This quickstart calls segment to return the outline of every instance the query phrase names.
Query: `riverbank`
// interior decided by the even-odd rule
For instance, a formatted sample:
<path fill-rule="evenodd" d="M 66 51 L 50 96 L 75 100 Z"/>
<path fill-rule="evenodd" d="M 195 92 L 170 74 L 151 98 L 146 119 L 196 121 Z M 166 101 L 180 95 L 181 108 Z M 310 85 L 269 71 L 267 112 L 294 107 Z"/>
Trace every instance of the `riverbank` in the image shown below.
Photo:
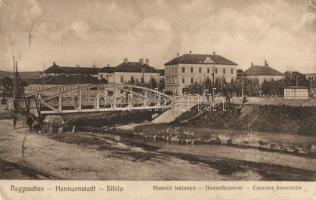
<path fill-rule="evenodd" d="M 12 129 L 11 120 L 0 120 L 1 131 L 0 138 L 0 156 L 4 161 L 12 163 L 24 163 L 24 166 L 45 174 L 49 174 L 48 177 L 44 176 L 38 177 L 44 179 L 49 177 L 54 179 L 79 180 L 307 180 L 316 180 L 316 172 L 314 168 L 316 164 L 316 159 L 280 153 L 264 152 L 254 149 L 245 149 L 220 145 L 179 145 L 148 141 L 132 136 L 126 136 L 122 133 L 96 132 L 66 132 L 62 134 L 45 135 L 29 132 L 27 127 L 22 121 L 18 121 L 16 129 Z M 24 155 L 22 155 L 21 146 L 26 134 Z M 21 178 L 18 174 L 11 173 L 9 178 Z M 35 179 L 30 174 L 29 179 Z"/>
<path fill-rule="evenodd" d="M 241 130 L 267 132 L 279 132 L 294 133 L 304 135 L 310 135 L 315 136 L 316 124 L 316 107 L 298 107 L 282 105 L 244 105 L 244 106 L 233 104 L 227 104 L 224 111 L 222 105 L 218 105 L 215 112 L 204 105 L 196 106 L 192 110 L 188 111 L 176 119 L 174 123 L 182 126 L 191 127 L 195 127 L 217 129 L 226 129 Z"/>

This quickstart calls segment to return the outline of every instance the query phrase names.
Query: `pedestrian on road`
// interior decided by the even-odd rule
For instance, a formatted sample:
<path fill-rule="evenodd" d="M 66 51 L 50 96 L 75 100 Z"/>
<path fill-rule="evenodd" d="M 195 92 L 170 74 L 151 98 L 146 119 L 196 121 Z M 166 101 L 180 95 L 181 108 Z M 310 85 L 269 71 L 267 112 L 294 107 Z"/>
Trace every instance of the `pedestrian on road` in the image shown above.
<path fill-rule="evenodd" d="M 15 114 L 13 117 L 13 129 L 15 129 L 17 121 L 17 116 Z"/>
<path fill-rule="evenodd" d="M 33 117 L 28 115 L 27 118 L 27 124 L 29 127 L 30 131 L 32 131 L 32 126 L 34 119 L 33 121 Z"/>

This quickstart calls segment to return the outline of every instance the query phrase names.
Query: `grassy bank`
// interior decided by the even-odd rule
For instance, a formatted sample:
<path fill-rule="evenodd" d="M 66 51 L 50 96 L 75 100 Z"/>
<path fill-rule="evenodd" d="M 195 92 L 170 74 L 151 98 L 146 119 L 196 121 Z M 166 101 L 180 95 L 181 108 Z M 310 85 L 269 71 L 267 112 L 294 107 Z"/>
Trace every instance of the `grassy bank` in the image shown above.
<path fill-rule="evenodd" d="M 312 135 L 316 134 L 316 107 L 296 107 L 281 105 L 246 105 L 243 107 L 232 104 L 227 106 L 226 111 L 223 111 L 220 104 L 215 111 L 206 111 L 202 105 L 199 112 L 196 107 L 180 116 L 175 123 L 177 124 L 193 116 L 197 115 L 197 113 L 202 113 L 197 117 L 187 121 L 182 124 L 183 126 L 218 129 L 223 129 L 246 130 L 268 132 L 281 132 L 294 133 L 306 135 Z"/>
<path fill-rule="evenodd" d="M 226 111 L 222 111 L 222 105 L 219 105 L 215 111 L 211 110 L 207 110 L 205 106 L 196 107 L 180 116 L 172 124 L 144 125 L 135 128 L 135 134 L 149 140 L 180 144 L 211 144 L 226 145 L 244 148 L 255 148 L 266 151 L 281 152 L 316 157 L 316 140 L 315 133 L 316 108 L 281 106 L 259 106 L 247 105 L 243 107 L 236 105 L 230 105 L 226 107 Z"/>

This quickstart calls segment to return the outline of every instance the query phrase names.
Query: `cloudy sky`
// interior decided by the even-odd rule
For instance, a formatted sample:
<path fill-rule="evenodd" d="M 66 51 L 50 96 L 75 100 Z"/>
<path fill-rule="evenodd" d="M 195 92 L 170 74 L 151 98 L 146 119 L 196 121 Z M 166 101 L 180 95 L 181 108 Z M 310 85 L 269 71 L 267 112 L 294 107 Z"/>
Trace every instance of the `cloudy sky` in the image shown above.
<path fill-rule="evenodd" d="M 294 69 L 304 72 L 316 72 L 316 0 L 114 0 L 0 0 L 0 70 L 11 70 L 13 54 L 19 62 L 21 71 L 40 70 L 51 65 L 54 60 L 58 65 L 104 66 L 108 64 L 115 66 L 120 63 L 126 56 L 130 61 L 148 57 L 151 65 L 162 68 L 165 62 L 176 56 L 177 52 L 181 54 L 191 52 L 196 53 L 212 53 L 213 51 L 238 63 L 241 69 L 248 68 L 251 62 L 262 64 L 266 58 L 270 65 L 282 71 Z M 32 39 L 28 40 L 30 34 Z"/>

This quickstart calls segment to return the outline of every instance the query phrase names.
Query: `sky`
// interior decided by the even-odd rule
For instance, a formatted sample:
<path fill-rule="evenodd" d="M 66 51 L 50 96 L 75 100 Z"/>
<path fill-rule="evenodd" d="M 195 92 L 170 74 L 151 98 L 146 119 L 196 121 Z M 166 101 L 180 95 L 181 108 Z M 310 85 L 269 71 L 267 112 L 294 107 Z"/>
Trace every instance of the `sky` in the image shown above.
<path fill-rule="evenodd" d="M 247 69 L 251 63 L 263 65 L 265 58 L 271 66 L 283 72 L 289 70 L 297 70 L 304 73 L 316 72 L 316 0 L 0 0 L 0 70 L 12 70 L 12 55 L 18 62 L 20 71 L 31 71 L 47 69 L 54 61 L 60 66 L 94 66 L 100 67 L 108 65 L 115 66 L 119 64 L 126 58 L 130 61 L 137 61 L 141 58 L 148 59 L 152 66 L 162 68 L 166 62 L 175 57 L 177 53 L 182 54 L 192 51 L 192 53 L 209 54 L 215 52 L 239 64 L 239 68 Z"/>

